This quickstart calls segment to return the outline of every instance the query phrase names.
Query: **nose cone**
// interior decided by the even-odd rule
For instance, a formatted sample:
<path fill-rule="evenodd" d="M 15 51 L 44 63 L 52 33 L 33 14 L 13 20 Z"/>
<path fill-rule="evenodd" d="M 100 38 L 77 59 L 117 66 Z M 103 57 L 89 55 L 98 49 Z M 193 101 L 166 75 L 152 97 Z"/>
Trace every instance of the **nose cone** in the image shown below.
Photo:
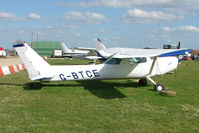
<path fill-rule="evenodd" d="M 188 49 L 187 51 L 188 53 L 192 53 L 194 51 L 192 49 Z"/>

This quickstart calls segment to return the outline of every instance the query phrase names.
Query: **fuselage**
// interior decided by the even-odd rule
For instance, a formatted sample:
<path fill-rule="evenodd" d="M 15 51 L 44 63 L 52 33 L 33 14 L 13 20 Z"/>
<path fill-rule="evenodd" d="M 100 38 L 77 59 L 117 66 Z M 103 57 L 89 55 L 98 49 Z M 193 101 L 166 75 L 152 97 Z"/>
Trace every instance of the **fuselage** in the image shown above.
<path fill-rule="evenodd" d="M 57 81 L 62 80 L 62 81 L 67 80 L 80 80 L 99 79 L 103 79 L 132 78 L 141 78 L 145 77 L 149 75 L 151 77 L 157 75 L 161 75 L 167 73 L 176 69 L 178 64 L 178 58 L 176 57 L 165 57 L 157 58 L 152 69 L 153 60 L 155 59 L 148 57 L 137 57 L 133 58 L 126 58 L 122 59 L 116 58 L 111 58 L 113 59 L 107 61 L 103 64 L 93 65 L 80 65 L 54 66 L 50 66 L 50 71 L 53 76 L 53 78 L 49 80 L 53 81 Z"/>

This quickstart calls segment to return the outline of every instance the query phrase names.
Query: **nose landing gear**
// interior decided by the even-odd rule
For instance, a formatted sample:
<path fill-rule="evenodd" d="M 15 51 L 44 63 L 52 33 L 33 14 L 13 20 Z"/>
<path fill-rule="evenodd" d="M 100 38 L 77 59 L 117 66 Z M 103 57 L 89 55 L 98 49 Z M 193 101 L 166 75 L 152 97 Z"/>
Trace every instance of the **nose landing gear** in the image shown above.
<path fill-rule="evenodd" d="M 163 87 L 165 86 L 160 83 L 157 83 L 154 81 L 149 77 L 146 78 L 154 84 L 154 91 L 158 91 L 159 92 L 167 90 L 165 89 L 167 88 Z"/>
<path fill-rule="evenodd" d="M 165 88 L 162 84 L 158 83 L 157 82 L 154 86 L 154 90 L 159 92 L 165 90 Z"/>

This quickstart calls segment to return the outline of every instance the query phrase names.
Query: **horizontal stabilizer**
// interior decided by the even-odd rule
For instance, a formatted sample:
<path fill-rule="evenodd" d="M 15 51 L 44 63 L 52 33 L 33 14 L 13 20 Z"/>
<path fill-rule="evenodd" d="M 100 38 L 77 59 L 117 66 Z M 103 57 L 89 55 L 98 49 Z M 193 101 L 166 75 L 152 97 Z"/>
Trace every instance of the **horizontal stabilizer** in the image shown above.
<path fill-rule="evenodd" d="M 40 75 L 38 76 L 32 77 L 31 80 L 36 81 L 47 81 L 53 78 L 54 77 L 45 77 Z"/>

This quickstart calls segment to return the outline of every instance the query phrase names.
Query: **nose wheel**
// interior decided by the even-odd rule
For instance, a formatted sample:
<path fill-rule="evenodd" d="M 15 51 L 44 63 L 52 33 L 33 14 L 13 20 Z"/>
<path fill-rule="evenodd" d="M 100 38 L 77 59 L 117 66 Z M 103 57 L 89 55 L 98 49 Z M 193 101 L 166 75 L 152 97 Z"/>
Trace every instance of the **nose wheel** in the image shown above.
<path fill-rule="evenodd" d="M 157 82 L 154 86 L 154 90 L 159 92 L 165 90 L 165 88 L 162 84 L 158 83 Z"/>
<path fill-rule="evenodd" d="M 154 91 L 160 92 L 166 90 L 166 88 L 164 87 L 165 86 L 159 83 L 157 83 L 154 81 L 149 77 L 146 78 L 154 84 Z"/>

